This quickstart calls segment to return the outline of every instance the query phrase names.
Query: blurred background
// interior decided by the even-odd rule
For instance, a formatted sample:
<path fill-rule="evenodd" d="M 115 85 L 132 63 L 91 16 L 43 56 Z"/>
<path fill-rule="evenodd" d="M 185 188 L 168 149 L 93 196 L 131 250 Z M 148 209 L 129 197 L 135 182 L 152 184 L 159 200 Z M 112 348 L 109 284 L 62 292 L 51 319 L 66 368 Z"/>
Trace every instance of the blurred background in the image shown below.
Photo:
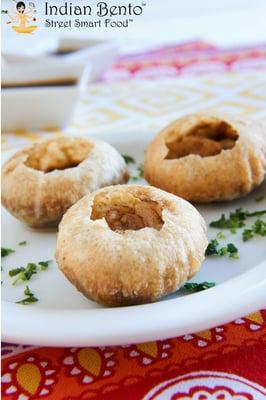
<path fill-rule="evenodd" d="M 220 1 L 206 0 L 181 0 L 166 0 L 162 1 L 152 0 L 145 0 L 146 6 L 141 16 L 134 18 L 134 22 L 126 29 L 117 28 L 57 29 L 39 29 L 34 36 L 40 37 L 43 33 L 47 36 L 52 36 L 69 34 L 77 36 L 85 36 L 105 38 L 114 38 L 119 41 L 122 51 L 133 51 L 144 47 L 195 39 L 203 39 L 224 46 L 239 44 L 248 44 L 266 41 L 266 0 L 224 0 Z M 39 27 L 43 24 L 44 16 L 42 12 L 45 1 L 35 1 L 37 12 L 37 19 Z M 92 5 L 98 2 L 94 0 L 83 1 L 71 1 L 72 4 L 84 5 L 88 4 Z M 124 5 L 130 3 L 126 1 L 114 0 L 106 3 L 114 5 Z M 15 2 L 11 0 L 3 0 L 1 8 L 8 8 Z M 5 36 L 12 33 L 6 24 L 2 24 Z M 63 5 L 63 1 L 54 0 L 51 4 Z M 132 4 L 142 4 L 142 1 L 131 1 Z M 60 17 L 61 21 L 70 17 Z"/>
<path fill-rule="evenodd" d="M 81 86 L 87 83 L 104 82 L 107 89 L 107 83 L 125 82 L 118 91 L 126 91 L 132 79 L 162 79 L 213 74 L 226 74 L 234 72 L 242 76 L 243 82 L 247 79 L 243 74 L 253 73 L 251 80 L 259 79 L 266 68 L 266 0 L 224 0 L 220 1 L 206 0 L 163 0 L 131 0 L 132 6 L 145 4 L 141 15 L 132 17 L 112 17 L 112 21 L 134 19 L 127 28 L 96 27 L 78 28 L 73 26 L 76 17 L 81 21 L 95 21 L 99 20 L 95 12 L 98 1 L 48 1 L 47 5 L 90 6 L 95 10 L 92 16 L 44 16 L 45 1 L 25 1 L 26 12 L 32 13 L 25 29 L 34 29 L 30 34 L 20 33 L 19 18 L 16 8 L 17 0 L 3 0 L 2 5 L 2 55 L 3 119 L 2 126 L 3 130 L 59 128 L 78 126 L 73 123 L 72 115 L 80 98 Z M 91 86 L 86 98 L 87 110 L 79 111 L 75 115 L 90 115 L 91 101 L 93 97 L 94 116 L 98 101 Z M 72 28 L 45 27 L 46 18 L 68 24 L 71 19 Z M 123 0 L 107 1 L 108 6 L 120 5 L 127 6 L 130 2 Z M 90 117 L 90 126 L 94 129 L 107 129 L 106 125 L 102 127 Z M 157 126 L 170 119 L 170 114 L 161 114 L 161 122 Z M 143 124 L 144 115 L 138 115 L 136 126 Z M 113 119 L 108 129 L 117 129 L 117 120 Z M 117 113 L 123 115 L 129 111 L 120 107 Z M 106 90 L 98 102 L 107 101 Z M 113 102 L 109 110 L 109 103 L 107 109 L 110 116 L 113 112 Z M 178 114 L 186 111 L 177 104 Z M 266 88 L 260 81 L 258 85 L 261 91 Z M 104 117 L 97 107 L 100 120 Z M 156 87 L 159 93 L 161 83 L 158 83 Z M 115 102 L 115 90 L 111 101 Z M 10 18 L 12 11 L 16 18 Z M 121 124 L 121 130 L 127 124 Z M 32 91 L 31 86 L 38 86 Z"/>

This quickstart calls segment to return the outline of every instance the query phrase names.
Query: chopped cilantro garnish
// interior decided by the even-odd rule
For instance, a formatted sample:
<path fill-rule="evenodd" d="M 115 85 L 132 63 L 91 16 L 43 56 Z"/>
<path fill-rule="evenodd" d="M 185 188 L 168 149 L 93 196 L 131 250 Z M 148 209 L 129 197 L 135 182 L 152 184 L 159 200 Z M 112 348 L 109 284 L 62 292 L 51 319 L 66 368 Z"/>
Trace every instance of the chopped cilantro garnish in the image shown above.
<path fill-rule="evenodd" d="M 245 226 L 245 220 L 248 218 L 257 216 L 261 216 L 265 214 L 266 214 L 266 210 L 251 212 L 244 210 L 240 208 L 230 213 L 228 218 L 227 219 L 223 213 L 219 219 L 210 223 L 210 227 L 213 227 L 221 229 L 228 229 L 233 233 L 235 233 L 237 229 Z"/>
<path fill-rule="evenodd" d="M 38 300 L 31 291 L 27 285 L 24 291 L 24 295 L 28 297 L 16 302 L 18 304 L 26 305 L 34 303 L 38 301 Z"/>
<path fill-rule="evenodd" d="M 246 212 L 246 216 L 249 217 L 261 216 L 265 214 L 266 214 L 266 210 L 262 210 L 260 211 L 250 212 Z"/>
<path fill-rule="evenodd" d="M 128 164 L 132 164 L 130 163 L 134 164 L 135 162 L 134 158 L 128 155 L 122 155 L 127 165 Z"/>
<path fill-rule="evenodd" d="M 142 178 L 144 175 L 144 165 L 142 164 L 140 164 L 137 169 L 139 173 L 139 177 Z"/>
<path fill-rule="evenodd" d="M 137 181 L 141 178 L 138 176 L 132 176 L 131 179 L 133 181 Z"/>
<path fill-rule="evenodd" d="M 42 261 L 38 262 L 39 267 L 40 265 L 41 270 L 46 270 L 48 268 L 49 264 L 52 260 L 48 260 L 46 261 Z"/>
<path fill-rule="evenodd" d="M 228 250 L 227 247 L 221 247 L 218 251 L 218 255 L 222 257 L 223 256 L 228 254 Z"/>
<path fill-rule="evenodd" d="M 261 236 L 266 236 L 266 222 L 263 221 L 259 219 L 254 223 L 253 228 L 256 234 L 260 235 Z"/>
<path fill-rule="evenodd" d="M 205 252 L 206 257 L 207 256 L 214 255 L 218 255 L 218 252 L 217 247 L 219 244 L 217 240 L 215 239 L 214 239 L 210 241 Z"/>
<path fill-rule="evenodd" d="M 131 180 L 133 181 L 137 181 L 141 179 L 142 177 L 143 179 L 144 173 L 144 166 L 143 164 L 139 164 L 139 167 L 138 165 L 137 170 L 138 174 L 133 176 L 131 176 Z"/>
<path fill-rule="evenodd" d="M 27 285 L 24 291 L 24 294 L 28 296 L 33 296 L 33 294 L 30 290 L 28 285 Z"/>
<path fill-rule="evenodd" d="M 221 229 L 228 229 L 232 232 L 234 232 L 239 228 L 243 226 L 244 226 L 245 214 L 243 214 L 241 209 L 237 209 L 235 212 L 231 212 L 228 219 L 227 219 L 223 213 L 219 219 L 210 223 L 210 227 L 213 227 Z"/>
<path fill-rule="evenodd" d="M 1 247 L 1 257 L 5 257 L 9 255 L 10 254 L 15 252 L 15 250 L 9 248 L 5 248 Z"/>
<path fill-rule="evenodd" d="M 205 255 L 208 256 L 222 256 L 220 257 L 227 255 L 231 258 L 235 259 L 239 258 L 238 254 L 238 250 L 235 246 L 234 244 L 230 243 L 225 246 L 219 248 L 219 243 L 217 239 L 214 239 L 210 241 L 205 252 Z"/>
<path fill-rule="evenodd" d="M 37 265 L 34 263 L 28 263 L 26 267 L 27 268 L 21 267 L 19 272 L 17 272 L 18 270 L 18 268 L 14 270 L 9 271 L 9 275 L 12 276 L 18 275 L 17 276 L 17 277 L 12 284 L 15 285 L 16 285 L 17 282 L 22 281 L 30 280 L 32 276 L 32 275 L 37 273 Z M 12 274 L 14 275 L 10 275 L 10 273 Z M 15 271 L 16 273 L 13 272 Z"/>
<path fill-rule="evenodd" d="M 233 243 L 229 243 L 228 245 L 227 243 L 227 252 L 229 253 L 229 257 L 233 259 L 239 259 L 238 250 L 234 244 Z"/>
<path fill-rule="evenodd" d="M 27 244 L 27 241 L 22 241 L 18 243 L 19 246 L 23 246 Z"/>
<path fill-rule="evenodd" d="M 243 241 L 247 241 L 251 239 L 254 235 L 266 236 L 266 222 L 263 221 L 259 219 L 257 219 L 250 229 L 245 229 L 242 233 L 242 237 Z"/>
<path fill-rule="evenodd" d="M 9 276 L 12 277 L 16 276 L 16 278 L 12 284 L 15 286 L 17 282 L 22 281 L 27 281 L 31 279 L 32 275 L 37 273 L 38 271 L 38 267 L 39 266 L 41 270 L 45 270 L 48 268 L 49 264 L 52 260 L 48 260 L 46 261 L 42 261 L 38 262 L 38 265 L 36 263 L 28 263 L 26 267 L 22 267 L 16 268 L 9 270 Z"/>
<path fill-rule="evenodd" d="M 242 233 L 242 237 L 243 241 L 247 241 L 251 239 L 254 235 L 254 233 L 253 229 L 245 229 Z"/>
<path fill-rule="evenodd" d="M 25 271 L 25 268 L 23 267 L 17 267 L 19 268 L 15 268 L 11 270 L 9 270 L 9 276 L 11 277 L 15 276 L 21 272 Z"/>
<path fill-rule="evenodd" d="M 197 292 L 211 288 L 215 286 L 216 284 L 213 282 L 205 282 L 207 281 L 200 283 L 191 282 L 187 282 L 184 286 L 185 289 L 192 292 Z"/>

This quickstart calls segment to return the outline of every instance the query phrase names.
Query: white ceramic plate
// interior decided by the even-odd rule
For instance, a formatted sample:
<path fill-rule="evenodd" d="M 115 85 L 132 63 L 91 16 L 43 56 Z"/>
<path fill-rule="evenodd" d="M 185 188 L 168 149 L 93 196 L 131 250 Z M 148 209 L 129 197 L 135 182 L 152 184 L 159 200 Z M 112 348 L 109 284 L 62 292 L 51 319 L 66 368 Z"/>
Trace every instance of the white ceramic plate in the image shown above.
<path fill-rule="evenodd" d="M 28 306 L 19 305 L 14 302 L 21 299 L 26 284 L 21 283 L 14 287 L 8 274 L 9 269 L 29 263 L 53 258 L 56 240 L 56 231 L 35 231 L 23 225 L 4 210 L 2 214 L 2 246 L 14 248 L 16 252 L 4 258 L 2 278 L 3 315 L 2 332 L 3 340 L 10 342 L 29 344 L 63 346 L 112 345 L 142 342 L 185 334 L 209 328 L 248 314 L 266 305 L 266 256 L 265 237 L 256 237 L 246 243 L 242 242 L 240 233 L 234 235 L 226 232 L 226 243 L 233 242 L 239 249 L 240 259 L 236 261 L 226 258 L 209 258 L 204 262 L 200 271 L 193 282 L 212 281 L 217 283 L 216 287 L 194 294 L 188 294 L 182 290 L 156 303 L 144 305 L 118 308 L 104 308 L 93 302 L 89 301 L 72 286 L 58 269 L 56 263 L 52 262 L 47 270 L 34 275 L 28 283 L 30 288 L 39 298 L 39 302 Z M 112 144 L 123 154 L 131 154 L 138 162 L 142 162 L 145 148 L 155 133 L 135 132 L 131 134 L 116 134 L 96 135 Z M 266 207 L 265 201 L 258 202 L 254 199 L 265 193 L 265 185 L 241 200 L 228 203 L 203 206 L 198 208 L 208 223 L 220 217 L 221 213 L 226 213 L 239 207 L 251 210 L 260 210 Z M 214 229 L 209 229 L 209 237 L 214 238 L 218 231 Z M 18 246 L 18 242 L 27 240 L 26 246 Z M 4 160 L 12 154 L 5 154 Z"/>

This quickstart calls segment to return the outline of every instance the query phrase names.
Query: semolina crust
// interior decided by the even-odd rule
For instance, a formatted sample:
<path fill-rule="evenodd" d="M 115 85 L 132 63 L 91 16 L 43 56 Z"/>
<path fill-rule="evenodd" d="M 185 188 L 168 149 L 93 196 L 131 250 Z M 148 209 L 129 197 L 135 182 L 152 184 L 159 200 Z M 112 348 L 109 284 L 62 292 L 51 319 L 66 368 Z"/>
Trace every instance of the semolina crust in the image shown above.
<path fill-rule="evenodd" d="M 144 177 L 150 184 L 175 194 L 187 200 L 196 202 L 205 203 L 216 201 L 227 201 L 242 197 L 261 184 L 265 177 L 266 165 L 266 128 L 263 123 L 242 118 L 225 117 L 220 115 L 211 116 L 207 114 L 194 114 L 180 118 L 161 131 L 153 140 L 148 147 L 145 158 L 144 169 Z M 229 125 L 238 136 L 224 139 L 224 147 L 218 151 L 213 142 L 213 148 L 207 147 L 209 138 L 205 140 L 204 155 L 196 154 L 188 154 L 178 157 L 170 151 L 167 143 L 173 134 L 182 138 L 191 133 L 191 127 L 199 125 L 210 119 Z M 212 150 L 213 156 L 207 153 Z M 232 138 L 236 142 L 232 144 Z"/>
<path fill-rule="evenodd" d="M 101 189 L 81 199 L 67 211 L 60 223 L 56 251 L 56 259 L 60 269 L 65 275 L 86 297 L 104 305 L 115 306 L 137 304 L 155 301 L 166 295 L 174 292 L 187 280 L 196 274 L 204 258 L 205 250 L 207 246 L 206 227 L 204 220 L 195 208 L 184 200 L 154 187 L 118 185 Z M 149 199 L 152 206 L 157 205 L 163 223 L 159 226 L 151 218 L 149 222 L 150 226 L 134 228 L 126 227 L 115 229 L 110 228 L 103 214 L 97 218 L 92 219 L 92 214 L 97 206 L 97 196 L 101 198 L 102 206 L 105 207 L 103 197 L 116 206 L 130 205 L 134 203 L 136 207 Z M 145 220 L 149 214 L 141 209 L 137 209 Z M 120 213 L 125 211 L 120 208 Z"/>
<path fill-rule="evenodd" d="M 68 208 L 85 195 L 101 187 L 112 184 L 126 183 L 129 177 L 124 159 L 111 145 L 99 140 L 74 137 L 60 137 L 33 144 L 16 153 L 13 157 L 6 162 L 2 168 L 2 203 L 8 211 L 18 219 L 33 227 L 56 226 Z M 68 148 L 68 152 L 60 154 L 61 147 Z M 48 150 L 44 151 L 44 146 L 48 146 Z M 76 153 L 71 150 L 77 149 Z"/>

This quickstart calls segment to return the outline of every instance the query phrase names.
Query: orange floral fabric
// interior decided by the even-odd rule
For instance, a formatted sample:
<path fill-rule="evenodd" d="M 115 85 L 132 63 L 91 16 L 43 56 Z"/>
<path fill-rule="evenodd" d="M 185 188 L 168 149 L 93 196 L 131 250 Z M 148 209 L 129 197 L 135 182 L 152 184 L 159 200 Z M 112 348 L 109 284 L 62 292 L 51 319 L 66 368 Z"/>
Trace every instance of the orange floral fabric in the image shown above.
<path fill-rule="evenodd" d="M 173 393 L 165 399 L 195 399 L 200 400 L 215 399 L 256 400 L 265 394 L 262 389 L 266 387 L 266 311 L 259 311 L 244 318 L 240 318 L 229 324 L 201 332 L 167 340 L 117 347 L 77 348 L 38 348 L 26 347 L 3 344 L 2 377 L 2 398 L 8 400 L 44 399 L 83 400 L 108 400 L 154 398 L 147 396 L 160 384 L 185 376 L 189 385 L 196 377 L 206 382 L 206 376 L 214 382 L 218 379 L 223 381 L 223 387 L 207 384 L 205 388 L 192 385 L 191 393 L 185 393 L 180 397 L 171 397 L 181 392 Z M 204 397 L 195 397 L 195 390 L 203 390 Z M 238 388 L 240 384 L 246 387 L 238 393 Z"/>

